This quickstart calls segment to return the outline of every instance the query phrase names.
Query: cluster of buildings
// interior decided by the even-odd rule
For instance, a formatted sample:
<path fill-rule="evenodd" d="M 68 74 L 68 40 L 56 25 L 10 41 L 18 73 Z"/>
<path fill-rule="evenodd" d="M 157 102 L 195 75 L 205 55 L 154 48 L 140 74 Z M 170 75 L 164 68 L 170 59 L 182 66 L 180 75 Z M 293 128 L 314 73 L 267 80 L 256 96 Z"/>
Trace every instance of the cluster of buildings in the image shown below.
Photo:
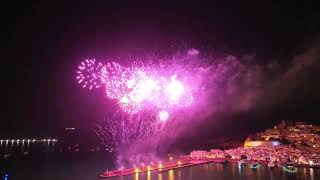
<path fill-rule="evenodd" d="M 244 147 L 240 147 L 232 149 L 225 150 L 221 150 L 213 149 L 209 151 L 200 150 L 192 151 L 190 154 L 190 158 L 196 160 L 210 160 L 216 162 L 222 162 L 226 161 L 233 162 L 246 161 L 244 162 L 251 163 L 258 162 L 262 164 L 274 163 L 275 164 L 281 166 L 285 165 L 289 163 L 293 164 L 296 166 L 320 167 L 320 154 L 311 152 L 306 150 L 297 149 L 287 145 L 280 145 L 278 146 L 266 146 Z"/>
<path fill-rule="evenodd" d="M 277 146 L 267 146 L 245 147 L 241 147 L 233 149 L 225 150 L 225 153 L 229 155 L 231 159 L 238 160 L 242 160 L 244 159 L 250 161 L 259 162 L 263 164 L 266 164 L 270 162 L 274 163 L 278 165 L 284 165 L 288 163 L 292 163 L 298 166 L 309 166 L 311 167 L 316 166 L 320 166 L 320 154 L 310 152 L 310 151 L 298 149 L 287 145 L 281 145 Z"/>
<path fill-rule="evenodd" d="M 247 138 L 244 145 L 246 147 L 258 146 L 262 145 L 267 146 L 276 146 L 282 144 L 290 145 L 296 148 L 310 151 L 316 153 L 320 153 L 320 126 L 307 124 L 303 122 L 297 122 L 293 123 L 282 121 L 282 123 L 278 124 L 271 129 L 267 129 L 263 132 L 256 134 Z"/>
<path fill-rule="evenodd" d="M 297 166 L 320 167 L 320 126 L 306 124 L 303 122 L 290 123 L 283 121 L 271 129 L 267 129 L 264 131 L 248 137 L 244 143 L 243 147 L 234 148 L 222 151 L 222 150 L 213 149 L 209 151 L 192 151 L 190 155 L 190 159 L 213 159 L 220 158 L 233 162 L 245 161 L 248 162 L 259 162 L 263 164 L 272 163 L 278 165 L 285 165 L 289 163 L 293 164 Z"/>
<path fill-rule="evenodd" d="M 225 159 L 225 155 L 226 155 L 224 151 L 217 149 L 212 149 L 209 151 L 200 150 L 192 151 L 190 154 L 190 158 L 195 159 Z"/>
<path fill-rule="evenodd" d="M 299 124 L 294 126 L 289 126 L 283 129 L 282 132 L 283 135 L 285 139 L 286 139 L 293 144 L 295 144 L 297 146 L 305 146 L 305 148 L 307 148 L 311 150 L 320 150 L 320 126 L 312 125 Z"/>

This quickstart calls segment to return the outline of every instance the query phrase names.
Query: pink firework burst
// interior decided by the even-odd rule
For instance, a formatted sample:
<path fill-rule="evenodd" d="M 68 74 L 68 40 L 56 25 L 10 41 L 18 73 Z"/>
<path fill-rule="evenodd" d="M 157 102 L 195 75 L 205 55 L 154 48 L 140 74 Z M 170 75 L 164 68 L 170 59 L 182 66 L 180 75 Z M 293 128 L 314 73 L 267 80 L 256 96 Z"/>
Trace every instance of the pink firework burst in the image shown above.
<path fill-rule="evenodd" d="M 151 71 L 140 69 L 132 72 L 130 78 L 127 80 L 126 85 L 127 88 L 124 95 L 119 99 L 120 107 L 126 112 L 135 113 L 143 109 L 150 109 L 154 108 L 159 109 L 165 109 L 177 107 L 186 107 L 190 105 L 192 101 L 192 95 L 188 87 L 184 85 L 182 81 L 178 80 L 175 75 L 169 76 L 169 78 L 164 76 L 159 76 L 155 71 Z"/>
<path fill-rule="evenodd" d="M 166 111 L 160 111 L 158 115 L 159 119 L 162 121 L 167 121 L 169 117 L 169 113 Z"/>
<path fill-rule="evenodd" d="M 117 101 L 122 111 L 132 114 L 136 113 L 142 110 L 150 110 L 165 113 L 161 110 L 165 109 L 170 111 L 178 108 L 189 107 L 193 100 L 192 92 L 185 81 L 186 72 L 179 69 L 171 68 L 162 68 L 155 65 L 145 66 L 142 64 L 135 64 L 131 67 L 124 67 L 115 62 L 109 62 L 104 66 L 100 63 L 96 64 L 94 59 L 90 60 L 86 60 L 79 65 L 78 77 L 77 75 L 78 82 L 83 84 L 83 87 L 88 87 L 89 89 L 96 88 L 101 86 L 105 87 L 106 97 Z M 169 117 L 165 118 L 164 118 L 162 114 L 160 119 L 166 119 Z"/>
<path fill-rule="evenodd" d="M 145 70 L 141 69 L 129 69 L 130 75 L 125 84 L 126 84 L 126 92 L 122 98 L 120 100 L 120 105 L 125 112 L 134 113 L 138 112 L 142 109 L 143 105 L 146 101 L 151 101 L 155 98 L 156 91 L 160 88 L 157 83 L 157 81 L 152 78 Z"/>
<path fill-rule="evenodd" d="M 100 62 L 96 62 L 95 59 L 85 59 L 78 67 L 77 74 L 76 78 L 78 83 L 81 84 L 83 88 L 89 88 L 90 90 L 94 88 L 97 88 L 101 87 L 101 81 L 100 81 L 102 65 Z"/>
<path fill-rule="evenodd" d="M 177 75 L 173 75 L 169 78 L 171 79 L 165 84 L 164 93 L 166 97 L 167 103 L 169 106 L 170 107 L 175 106 L 182 107 L 186 107 L 190 106 L 193 100 L 193 97 L 191 91 L 187 85 L 182 81 L 177 79 Z"/>
<path fill-rule="evenodd" d="M 126 92 L 127 86 L 126 88 L 126 83 L 128 80 L 128 73 L 126 69 L 119 64 L 115 62 L 110 62 L 112 63 L 108 63 L 103 67 L 101 71 L 101 80 L 105 86 L 106 94 L 107 97 L 113 99 L 118 99 L 118 100 L 123 97 Z"/>
<path fill-rule="evenodd" d="M 167 95 L 168 103 L 172 105 L 174 105 L 178 104 L 180 100 L 182 95 L 184 94 L 185 90 L 185 88 L 181 81 L 176 80 L 176 75 L 172 75 L 174 76 L 171 76 L 170 81 L 166 86 L 164 90 L 166 95 Z"/>

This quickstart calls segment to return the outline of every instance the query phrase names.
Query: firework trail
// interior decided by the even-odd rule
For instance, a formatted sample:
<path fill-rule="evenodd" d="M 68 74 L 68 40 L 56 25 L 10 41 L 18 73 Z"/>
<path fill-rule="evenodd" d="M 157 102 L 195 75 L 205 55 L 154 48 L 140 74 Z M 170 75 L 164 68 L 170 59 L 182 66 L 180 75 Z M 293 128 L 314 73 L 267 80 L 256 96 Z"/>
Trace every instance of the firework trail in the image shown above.
<path fill-rule="evenodd" d="M 103 144 L 109 152 L 113 152 L 117 159 L 116 163 L 118 167 L 129 167 L 135 164 L 146 163 L 150 164 L 153 159 L 154 162 L 155 158 L 154 152 L 156 152 L 159 144 L 164 148 L 168 146 L 170 141 L 169 142 L 167 137 L 165 143 L 160 141 L 164 141 L 163 134 L 164 130 L 169 131 L 168 124 L 166 124 L 154 117 L 153 113 L 143 112 L 132 114 L 126 114 L 120 111 L 114 113 L 112 117 L 106 117 L 103 123 L 97 123 L 93 130 L 98 136 L 101 140 Z M 136 157 L 139 153 L 141 157 L 147 158 L 149 160 L 131 160 Z M 149 155 L 145 155 L 149 153 Z M 153 158 L 149 157 L 153 156 Z"/>

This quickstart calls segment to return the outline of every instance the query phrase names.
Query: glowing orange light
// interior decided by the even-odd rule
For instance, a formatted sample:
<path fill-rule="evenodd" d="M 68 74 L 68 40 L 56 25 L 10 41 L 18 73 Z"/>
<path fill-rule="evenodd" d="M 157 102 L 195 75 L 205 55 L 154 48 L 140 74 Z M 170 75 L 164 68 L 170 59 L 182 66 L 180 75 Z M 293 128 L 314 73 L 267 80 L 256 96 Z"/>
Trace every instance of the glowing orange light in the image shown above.
<path fill-rule="evenodd" d="M 147 169 L 149 172 L 151 170 L 151 166 L 148 166 Z"/>
<path fill-rule="evenodd" d="M 135 171 L 135 173 L 138 173 L 139 172 L 139 168 L 136 168 Z"/>

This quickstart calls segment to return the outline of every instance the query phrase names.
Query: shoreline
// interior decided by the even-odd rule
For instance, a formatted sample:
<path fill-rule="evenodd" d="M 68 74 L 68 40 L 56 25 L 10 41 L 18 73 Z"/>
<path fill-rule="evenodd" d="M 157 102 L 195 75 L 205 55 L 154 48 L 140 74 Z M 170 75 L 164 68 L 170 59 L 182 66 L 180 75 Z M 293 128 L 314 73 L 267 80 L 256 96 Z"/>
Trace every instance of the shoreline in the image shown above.
<path fill-rule="evenodd" d="M 222 158 L 212 158 L 196 159 L 192 159 L 190 155 L 188 159 L 186 159 L 186 156 L 184 156 L 184 159 L 181 159 L 173 161 L 166 162 L 162 164 L 151 166 L 140 167 L 117 170 L 106 171 L 102 173 L 99 177 L 104 178 L 117 177 L 122 176 L 126 176 L 134 174 L 142 173 L 146 172 L 157 171 L 160 173 L 166 171 L 193 166 L 198 165 L 209 163 L 239 163 L 239 161 L 243 161 L 242 159 Z M 257 163 L 263 166 L 268 166 L 268 162 L 266 161 L 249 160 L 245 160 L 243 165 L 251 165 L 255 163 Z M 313 165 L 315 166 L 296 164 L 294 162 L 293 166 L 296 167 L 301 167 L 318 169 L 320 166 L 318 165 Z M 284 164 L 278 163 L 273 167 L 283 167 L 286 165 Z M 269 169 L 271 169 L 270 166 Z"/>

